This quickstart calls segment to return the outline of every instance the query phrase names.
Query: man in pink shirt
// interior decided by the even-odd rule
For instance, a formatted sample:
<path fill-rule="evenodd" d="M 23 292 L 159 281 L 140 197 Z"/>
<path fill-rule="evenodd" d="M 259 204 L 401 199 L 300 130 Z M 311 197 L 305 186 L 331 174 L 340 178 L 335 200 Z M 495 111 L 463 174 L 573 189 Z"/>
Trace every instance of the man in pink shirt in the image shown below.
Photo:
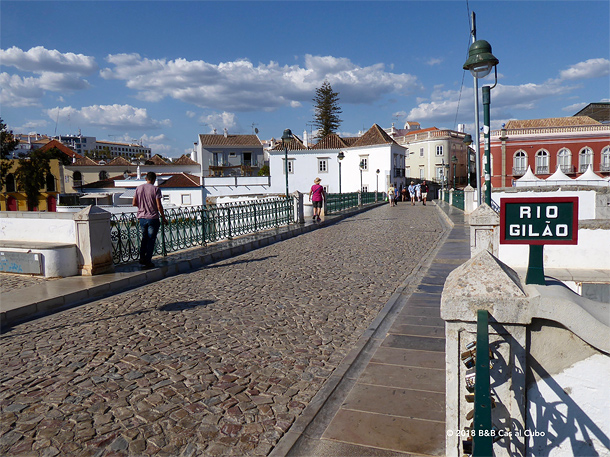
<path fill-rule="evenodd" d="M 154 186 L 156 179 L 156 174 L 153 172 L 148 172 L 146 176 L 146 183 L 137 187 L 132 203 L 132 205 L 138 207 L 137 216 L 139 220 L 142 233 L 140 251 L 140 258 L 139 262 L 143 269 L 149 269 L 155 266 L 151 261 L 154 250 L 156 238 L 160 225 L 160 216 L 164 223 L 166 222 L 162 204 L 162 195 L 160 189 Z"/>

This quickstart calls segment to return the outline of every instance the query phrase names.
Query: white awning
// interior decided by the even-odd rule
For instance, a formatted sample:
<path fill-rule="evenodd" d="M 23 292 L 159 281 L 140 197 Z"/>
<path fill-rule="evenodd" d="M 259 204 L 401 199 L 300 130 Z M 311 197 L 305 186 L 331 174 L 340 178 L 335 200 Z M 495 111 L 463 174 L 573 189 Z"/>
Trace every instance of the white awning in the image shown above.
<path fill-rule="evenodd" d="M 130 189 L 127 189 L 124 193 L 119 196 L 119 198 L 132 198 L 136 195 L 135 194 L 136 189 L 134 188 Z"/>
<path fill-rule="evenodd" d="M 80 195 L 80 198 L 96 198 L 94 199 L 101 198 L 105 198 L 111 195 L 112 194 L 106 193 L 90 193 L 86 194 Z"/>

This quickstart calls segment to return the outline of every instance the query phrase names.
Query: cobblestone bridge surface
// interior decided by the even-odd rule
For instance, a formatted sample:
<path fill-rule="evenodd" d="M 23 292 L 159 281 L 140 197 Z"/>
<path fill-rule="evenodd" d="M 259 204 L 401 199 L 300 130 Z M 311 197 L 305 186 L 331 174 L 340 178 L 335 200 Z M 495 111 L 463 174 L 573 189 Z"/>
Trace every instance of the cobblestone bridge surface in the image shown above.
<path fill-rule="evenodd" d="M 444 230 L 435 206 L 414 206 L 403 203 L 394 208 L 384 205 L 309 233 L 131 291 L 13 327 L 1 337 L 2 366 L 0 383 L 0 455 L 124 456 L 267 455 L 315 395 L 393 293 L 440 239 Z"/>

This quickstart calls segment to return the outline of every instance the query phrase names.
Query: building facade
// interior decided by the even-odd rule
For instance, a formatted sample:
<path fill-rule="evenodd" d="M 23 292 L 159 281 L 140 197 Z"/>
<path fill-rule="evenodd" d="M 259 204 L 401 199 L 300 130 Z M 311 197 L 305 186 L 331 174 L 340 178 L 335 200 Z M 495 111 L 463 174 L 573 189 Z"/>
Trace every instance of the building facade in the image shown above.
<path fill-rule="evenodd" d="M 538 178 L 545 179 L 559 170 L 570 178 L 575 178 L 585 173 L 590 165 L 594 173 L 602 177 L 610 177 L 610 124 L 603 124 L 587 116 L 567 117 L 517 121 L 510 121 L 500 130 L 491 131 L 490 140 L 491 164 L 491 179 L 492 187 L 512 187 L 515 181 L 525 175 L 529 167 Z"/>
<path fill-rule="evenodd" d="M 392 183 L 398 188 L 406 186 L 404 165 L 406 148 L 396 143 L 382 128 L 375 124 L 359 138 L 341 138 L 335 134 L 329 134 L 314 145 L 308 147 L 296 136 L 285 143 L 279 142 L 269 152 L 269 165 L 271 176 L 271 193 L 285 194 L 287 182 L 289 193 L 297 191 L 308 194 L 315 178 L 321 178 L 321 184 L 328 193 L 341 193 L 357 192 L 361 189 L 366 192 L 385 192 Z M 288 172 L 288 180 L 286 180 L 286 168 Z M 340 152 L 344 158 L 339 159 Z"/>
<path fill-rule="evenodd" d="M 224 134 L 199 134 L 198 142 L 194 144 L 193 159 L 201 165 L 201 169 L 204 177 L 245 176 L 256 176 L 261 168 L 265 165 L 263 149 L 263 145 L 257 135 L 241 134 L 229 134 L 225 128 Z"/>

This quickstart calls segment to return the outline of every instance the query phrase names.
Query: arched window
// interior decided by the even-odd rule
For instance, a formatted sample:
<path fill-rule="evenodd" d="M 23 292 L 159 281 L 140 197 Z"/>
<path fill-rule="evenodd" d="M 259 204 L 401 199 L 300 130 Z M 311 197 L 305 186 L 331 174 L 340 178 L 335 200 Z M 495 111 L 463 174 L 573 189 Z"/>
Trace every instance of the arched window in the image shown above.
<path fill-rule="evenodd" d="M 536 154 L 535 171 L 536 174 L 549 174 L 549 155 L 548 151 L 540 149 Z"/>
<path fill-rule="evenodd" d="M 573 173 L 572 167 L 571 160 L 571 151 L 566 148 L 562 148 L 558 153 L 558 166 L 563 173 Z"/>
<path fill-rule="evenodd" d="M 15 178 L 13 174 L 9 173 L 6 177 L 6 192 L 15 192 L 16 190 Z"/>
<path fill-rule="evenodd" d="M 514 155 L 513 160 L 513 176 L 520 176 L 524 175 L 527 169 L 527 162 L 528 160 L 526 152 L 522 150 L 518 150 Z"/>
<path fill-rule="evenodd" d="M 51 192 L 55 192 L 56 191 L 55 178 L 51 173 L 48 173 L 46 176 L 46 187 L 47 191 Z"/>
<path fill-rule="evenodd" d="M 579 172 L 584 173 L 591 164 L 592 166 L 593 158 L 593 152 L 591 148 L 585 147 L 580 151 L 579 156 Z"/>
<path fill-rule="evenodd" d="M 99 174 L 99 180 L 104 180 L 108 179 L 109 176 L 107 172 L 105 171 L 100 171 Z"/>
<path fill-rule="evenodd" d="M 604 172 L 610 172 L 610 146 L 606 146 L 602 151 L 601 158 L 601 171 Z"/>

